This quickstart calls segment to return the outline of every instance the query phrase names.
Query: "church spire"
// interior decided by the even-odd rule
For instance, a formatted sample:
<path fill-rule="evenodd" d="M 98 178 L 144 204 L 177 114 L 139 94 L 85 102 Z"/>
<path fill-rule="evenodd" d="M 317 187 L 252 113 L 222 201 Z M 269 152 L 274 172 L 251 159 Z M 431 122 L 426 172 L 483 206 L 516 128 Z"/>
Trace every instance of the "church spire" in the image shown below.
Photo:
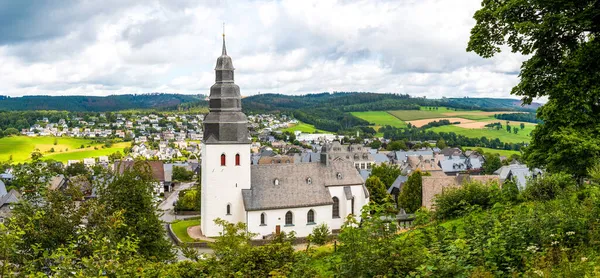
<path fill-rule="evenodd" d="M 223 22 L 223 35 L 222 33 L 223 41 L 222 52 L 222 56 L 227 56 L 226 46 L 225 41 L 225 25 Z"/>

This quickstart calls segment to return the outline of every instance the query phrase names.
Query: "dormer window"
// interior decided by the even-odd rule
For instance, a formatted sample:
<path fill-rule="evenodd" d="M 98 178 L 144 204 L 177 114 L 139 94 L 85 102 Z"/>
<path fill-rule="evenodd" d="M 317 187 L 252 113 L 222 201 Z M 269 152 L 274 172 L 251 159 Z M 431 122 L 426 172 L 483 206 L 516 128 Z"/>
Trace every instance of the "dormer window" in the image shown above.
<path fill-rule="evenodd" d="M 342 174 L 338 172 L 337 175 L 337 179 L 340 179 L 341 181 L 342 177 Z"/>
<path fill-rule="evenodd" d="M 279 179 L 276 178 L 276 180 L 275 178 L 273 182 L 275 186 L 278 186 L 280 183 Z"/>
<path fill-rule="evenodd" d="M 306 180 L 306 181 L 308 185 L 312 184 L 312 180 L 309 176 Z"/>

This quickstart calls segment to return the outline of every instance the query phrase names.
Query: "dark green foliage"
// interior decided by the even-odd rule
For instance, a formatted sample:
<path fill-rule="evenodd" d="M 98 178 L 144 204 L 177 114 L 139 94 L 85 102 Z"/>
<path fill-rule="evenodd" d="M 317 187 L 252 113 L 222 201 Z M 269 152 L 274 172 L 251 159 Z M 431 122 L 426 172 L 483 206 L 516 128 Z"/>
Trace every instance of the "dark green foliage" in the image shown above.
<path fill-rule="evenodd" d="M 418 170 L 412 173 L 411 173 L 407 181 L 403 185 L 398 199 L 400 206 L 404 209 L 406 213 L 413 213 L 419 209 L 422 205 L 422 176 L 429 176 L 429 173 L 423 173 Z"/>
<path fill-rule="evenodd" d="M 390 201 L 390 196 L 387 192 L 387 188 L 385 184 L 376 176 L 372 175 L 366 180 L 365 185 L 370 194 L 370 202 L 378 204 L 382 204 Z"/>
<path fill-rule="evenodd" d="M 447 145 L 444 139 L 442 138 L 440 138 L 436 143 L 436 147 L 440 149 L 443 149 L 447 147 Z"/>
<path fill-rule="evenodd" d="M 529 181 L 523 193 L 524 198 L 528 200 L 538 200 L 540 201 L 553 199 L 564 193 L 570 192 L 576 189 L 576 182 L 570 175 L 562 173 L 557 173 L 555 174 L 548 174 Z"/>
<path fill-rule="evenodd" d="M 233 224 L 220 219 L 214 221 L 223 227 L 223 232 L 220 236 L 211 246 L 214 252 L 214 257 L 209 258 L 208 263 L 213 276 L 221 277 L 232 275 L 247 277 L 268 277 L 270 272 L 274 271 L 278 272 L 282 271 L 285 272 L 289 271 L 287 264 L 293 263 L 294 259 L 294 249 L 292 243 L 295 235 L 291 234 L 281 233 L 275 237 L 271 243 L 263 246 L 255 247 L 251 246 L 249 241 L 253 235 L 247 232 L 245 224 L 241 223 Z"/>
<path fill-rule="evenodd" d="M 405 142 L 401 140 L 395 140 L 397 141 L 393 141 L 387 144 L 387 148 L 385 148 L 389 151 L 393 151 L 408 150 L 408 147 L 407 147 Z"/>
<path fill-rule="evenodd" d="M 200 96 L 155 93 L 153 94 L 131 95 L 113 95 L 105 97 L 83 96 L 26 96 L 14 98 L 8 98 L 0 99 L 0 110 L 57 110 L 80 111 L 92 111 L 96 112 L 107 111 L 113 111 L 133 109 L 165 108 L 170 107 L 176 107 L 182 103 L 198 101 Z"/>
<path fill-rule="evenodd" d="M 379 132 L 383 133 L 385 138 L 393 140 L 407 140 L 412 141 L 416 140 L 423 141 L 436 140 L 444 139 L 447 146 L 455 147 L 466 146 L 473 146 L 509 150 L 520 150 L 525 144 L 525 142 L 521 143 L 503 143 L 498 138 L 494 139 L 490 139 L 486 137 L 476 138 L 471 138 L 451 132 L 448 133 L 444 132 L 437 133 L 432 131 L 419 128 L 398 128 L 389 126 L 385 126 L 380 128 Z"/>
<path fill-rule="evenodd" d="M 310 243 L 318 245 L 322 245 L 326 244 L 329 240 L 331 235 L 330 230 L 327 224 L 324 223 L 319 225 L 314 228 L 312 234 L 309 235 L 309 239 Z"/>
<path fill-rule="evenodd" d="M 84 175 L 88 174 L 88 170 L 87 169 L 83 163 L 73 163 L 65 169 L 65 174 L 69 177 L 77 176 L 80 175 Z"/>
<path fill-rule="evenodd" d="M 386 189 L 389 188 L 401 173 L 401 171 L 397 165 L 393 165 L 385 164 L 386 163 L 379 165 L 373 167 L 371 173 L 371 177 L 377 177 L 384 185 Z"/>
<path fill-rule="evenodd" d="M 179 197 L 174 207 L 175 211 L 195 211 L 199 212 L 201 203 L 200 187 L 196 185 L 193 189 L 183 190 L 179 192 Z"/>
<path fill-rule="evenodd" d="M 437 219 L 445 219 L 454 218 L 468 213 L 473 210 L 474 205 L 475 206 L 482 209 L 488 209 L 502 198 L 500 189 L 497 183 L 491 184 L 483 184 L 480 182 L 468 182 L 459 187 L 446 189 L 434 199 L 434 204 L 435 210 L 434 214 Z"/>
<path fill-rule="evenodd" d="M 374 149 L 378 149 L 380 148 L 382 144 L 381 141 L 377 140 L 374 140 L 369 146 Z"/>
<path fill-rule="evenodd" d="M 149 165 L 142 161 L 138 161 L 133 167 L 114 177 L 111 181 L 104 185 L 100 184 L 100 188 L 98 189 L 99 201 L 106 206 L 107 212 L 111 214 L 118 211 L 124 211 L 124 221 L 126 226 L 119 229 L 119 233 L 123 236 L 128 235 L 135 235 L 139 240 L 139 253 L 146 258 L 153 261 L 167 261 L 173 259 L 174 255 L 171 242 L 165 236 L 165 230 L 157 212 L 156 204 L 153 199 L 155 181 L 152 177 Z"/>
<path fill-rule="evenodd" d="M 498 119 L 506 120 L 511 121 L 527 122 L 536 123 L 541 123 L 541 121 L 540 120 L 536 118 L 536 114 L 532 112 L 530 113 L 515 113 L 499 114 L 495 114 L 494 117 Z"/>
<path fill-rule="evenodd" d="M 421 129 L 425 129 L 434 127 L 443 126 L 447 125 L 456 124 L 455 122 L 451 122 L 448 120 L 447 120 L 443 119 L 445 120 L 433 121 L 428 123 L 420 127 Z"/>
<path fill-rule="evenodd" d="M 483 166 L 483 173 L 489 175 L 493 174 L 495 171 L 502 167 L 502 164 L 499 155 L 495 154 L 486 154 L 485 156 L 485 160 L 482 166 Z"/>
<path fill-rule="evenodd" d="M 193 178 L 194 172 L 183 167 L 178 166 L 174 166 L 172 170 L 172 180 L 175 181 L 191 181 Z"/>
<path fill-rule="evenodd" d="M 529 57 L 521 66 L 520 83 L 512 89 L 512 94 L 522 97 L 526 104 L 539 97 L 548 97 L 548 102 L 537 111 L 537 117 L 544 123 L 537 125 L 532 134 L 532 142 L 523 155 L 528 165 L 532 167 L 544 168 L 551 172 L 565 172 L 573 175 L 577 178 L 585 177 L 589 168 L 595 164 L 600 153 L 600 94 L 600 64 L 596 61 L 600 54 L 600 16 L 600 2 L 593 0 L 572 1 L 568 0 L 546 1 L 532 1 L 511 0 L 507 1 L 483 1 L 481 8 L 473 15 L 477 23 L 473 28 L 467 50 L 488 58 L 500 52 L 502 44 L 508 46 L 512 52 L 517 52 Z"/>

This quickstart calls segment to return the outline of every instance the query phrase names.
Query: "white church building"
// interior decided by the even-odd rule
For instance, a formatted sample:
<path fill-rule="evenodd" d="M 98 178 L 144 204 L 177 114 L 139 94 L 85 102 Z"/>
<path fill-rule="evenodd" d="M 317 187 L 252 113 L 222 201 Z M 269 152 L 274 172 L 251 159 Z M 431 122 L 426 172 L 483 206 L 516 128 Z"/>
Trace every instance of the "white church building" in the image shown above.
<path fill-rule="evenodd" d="M 260 239 L 277 231 L 296 232 L 296 237 L 304 237 L 310 234 L 316 225 L 325 223 L 333 230 L 340 229 L 346 217 L 351 214 L 359 218 L 362 207 L 368 203 L 369 194 L 359 173 L 352 162 L 330 157 L 325 146 L 321 155 L 321 162 L 251 165 L 250 150 L 251 142 L 248 131 L 246 115 L 242 112 L 240 89 L 234 82 L 234 70 L 231 58 L 227 55 L 224 37 L 222 54 L 217 60 L 216 69 L 216 83 L 210 88 L 209 111 L 204 120 L 204 139 L 202 143 L 202 164 L 201 229 L 204 235 L 209 237 L 218 236 L 222 229 L 214 223 L 215 219 L 220 218 L 233 223 L 241 222 L 246 223 L 249 231 L 257 234 L 256 239 Z"/>

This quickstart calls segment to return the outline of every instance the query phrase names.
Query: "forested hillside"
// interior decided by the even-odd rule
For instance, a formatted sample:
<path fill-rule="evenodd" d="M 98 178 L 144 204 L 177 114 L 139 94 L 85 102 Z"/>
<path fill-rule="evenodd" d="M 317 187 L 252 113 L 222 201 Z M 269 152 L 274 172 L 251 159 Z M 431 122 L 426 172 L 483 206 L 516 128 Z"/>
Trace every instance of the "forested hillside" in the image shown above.
<path fill-rule="evenodd" d="M 200 100 L 199 96 L 190 95 L 170 94 L 155 93 L 153 94 L 129 95 L 113 95 L 105 97 L 87 96 L 26 96 L 13 98 L 4 96 L 0 96 L 0 110 L 54 110 L 77 111 L 91 111 L 96 112 L 113 111 L 133 109 L 154 109 L 174 107 L 186 103 L 194 102 Z"/>

